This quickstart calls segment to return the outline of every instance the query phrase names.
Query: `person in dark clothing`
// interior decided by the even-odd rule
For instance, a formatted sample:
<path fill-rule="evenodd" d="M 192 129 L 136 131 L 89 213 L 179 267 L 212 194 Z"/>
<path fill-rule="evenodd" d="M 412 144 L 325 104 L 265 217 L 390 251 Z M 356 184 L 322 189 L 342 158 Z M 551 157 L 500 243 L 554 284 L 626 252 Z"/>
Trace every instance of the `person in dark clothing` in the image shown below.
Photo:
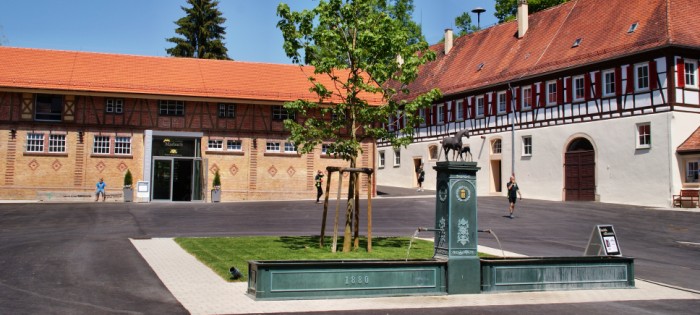
<path fill-rule="evenodd" d="M 317 198 L 316 203 L 322 203 L 320 202 L 320 198 L 323 194 L 323 190 L 322 185 L 324 175 L 323 174 L 321 170 L 318 170 L 317 174 L 315 177 L 315 185 L 317 189 Z"/>
<path fill-rule="evenodd" d="M 417 177 L 418 185 L 418 190 L 416 191 L 423 191 L 423 189 L 422 185 L 424 181 L 425 177 L 425 174 L 422 163 L 418 168 L 416 172 L 417 172 L 418 179 Z"/>
<path fill-rule="evenodd" d="M 522 196 L 517 183 L 516 184 L 515 177 L 511 176 L 509 181 L 507 185 L 508 195 L 509 205 L 510 203 L 509 212 L 509 216 L 508 216 L 511 220 L 514 216 L 513 215 L 515 209 L 515 205 L 517 198 L 517 196 L 520 196 L 521 201 L 522 200 Z"/>

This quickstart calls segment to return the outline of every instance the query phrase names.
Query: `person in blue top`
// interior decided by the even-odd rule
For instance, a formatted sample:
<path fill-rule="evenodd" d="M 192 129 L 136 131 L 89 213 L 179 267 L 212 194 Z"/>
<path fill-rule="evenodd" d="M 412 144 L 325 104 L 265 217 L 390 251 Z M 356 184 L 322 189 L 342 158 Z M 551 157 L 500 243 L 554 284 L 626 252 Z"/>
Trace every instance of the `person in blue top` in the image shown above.
<path fill-rule="evenodd" d="M 98 201 L 100 196 L 101 194 L 104 202 L 106 198 L 105 191 L 106 184 L 103 180 L 103 178 L 100 178 L 96 185 L 96 200 L 94 201 Z"/>

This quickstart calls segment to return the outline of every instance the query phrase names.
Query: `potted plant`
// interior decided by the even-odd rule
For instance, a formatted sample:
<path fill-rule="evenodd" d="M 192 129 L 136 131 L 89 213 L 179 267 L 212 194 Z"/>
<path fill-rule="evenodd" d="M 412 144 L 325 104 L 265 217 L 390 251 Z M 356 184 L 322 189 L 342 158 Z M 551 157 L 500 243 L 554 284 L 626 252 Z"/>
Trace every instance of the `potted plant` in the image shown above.
<path fill-rule="evenodd" d="M 211 201 L 214 202 L 220 202 L 221 196 L 221 182 L 220 177 L 219 170 L 215 170 L 214 178 L 212 184 L 213 188 L 211 191 Z"/>
<path fill-rule="evenodd" d="M 127 168 L 127 171 L 124 177 L 123 194 L 124 202 L 132 202 L 133 200 L 133 190 L 132 186 L 133 184 L 133 180 L 131 172 Z"/>

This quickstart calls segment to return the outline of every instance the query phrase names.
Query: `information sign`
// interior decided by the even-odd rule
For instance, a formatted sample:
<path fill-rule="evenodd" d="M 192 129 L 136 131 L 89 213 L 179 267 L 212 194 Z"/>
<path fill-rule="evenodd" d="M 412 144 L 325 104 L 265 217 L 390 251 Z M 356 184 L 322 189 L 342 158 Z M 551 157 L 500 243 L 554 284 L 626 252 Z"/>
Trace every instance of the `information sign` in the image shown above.
<path fill-rule="evenodd" d="M 138 198 L 143 200 L 144 198 L 147 202 L 150 198 L 149 183 L 148 181 L 138 181 L 136 186 L 137 188 L 136 193 Z"/>
<path fill-rule="evenodd" d="M 589 256 L 599 256 L 603 255 L 608 256 L 621 256 L 621 249 L 612 225 L 597 225 L 592 232 L 587 246 L 584 255 Z"/>

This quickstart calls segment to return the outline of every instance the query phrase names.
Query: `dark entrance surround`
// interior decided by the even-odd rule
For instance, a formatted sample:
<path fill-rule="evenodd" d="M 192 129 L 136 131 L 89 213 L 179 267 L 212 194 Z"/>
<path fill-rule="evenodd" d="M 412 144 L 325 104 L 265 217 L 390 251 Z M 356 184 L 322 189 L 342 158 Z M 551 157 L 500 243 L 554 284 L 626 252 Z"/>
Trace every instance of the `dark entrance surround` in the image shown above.
<path fill-rule="evenodd" d="M 595 151 L 591 142 L 584 138 L 575 138 L 569 145 L 565 154 L 564 168 L 565 178 L 565 201 L 595 201 Z"/>

